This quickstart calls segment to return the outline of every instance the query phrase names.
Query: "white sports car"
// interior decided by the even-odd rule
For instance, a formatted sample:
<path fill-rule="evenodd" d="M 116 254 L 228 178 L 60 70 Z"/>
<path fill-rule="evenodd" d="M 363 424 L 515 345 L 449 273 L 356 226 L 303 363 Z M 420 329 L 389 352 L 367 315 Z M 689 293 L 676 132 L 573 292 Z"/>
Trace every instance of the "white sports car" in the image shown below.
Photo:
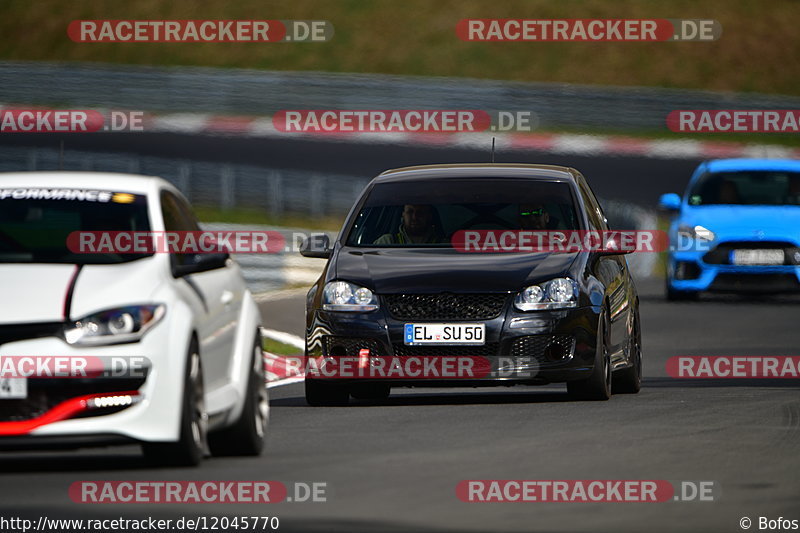
<path fill-rule="evenodd" d="M 195 231 L 200 229 L 186 199 L 168 182 L 159 178 L 120 174 L 78 172 L 0 173 L 0 448 L 75 447 L 121 443 L 141 443 L 145 455 L 161 463 L 195 465 L 206 455 L 258 455 L 262 450 L 269 411 L 261 348 L 261 316 L 236 263 L 225 253 L 194 254 L 160 253 L 73 253 L 67 245 L 67 237 L 73 231 Z M 77 373 L 72 377 L 52 377 L 52 358 L 100 361 L 103 371 Z M 33 371 L 20 377 L 25 361 Z"/>

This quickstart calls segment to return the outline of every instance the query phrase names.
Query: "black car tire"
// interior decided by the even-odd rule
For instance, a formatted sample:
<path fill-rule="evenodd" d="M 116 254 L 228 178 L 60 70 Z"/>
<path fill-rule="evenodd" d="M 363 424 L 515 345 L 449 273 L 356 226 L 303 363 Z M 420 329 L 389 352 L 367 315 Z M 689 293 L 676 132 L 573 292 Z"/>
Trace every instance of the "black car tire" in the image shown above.
<path fill-rule="evenodd" d="M 261 349 L 261 337 L 257 333 L 254 345 L 253 354 L 253 360 L 250 366 L 246 400 L 241 414 L 237 422 L 230 427 L 209 435 L 209 444 L 212 454 L 216 456 L 259 456 L 264 448 L 268 418 L 268 396 L 265 379 L 263 355 Z"/>
<path fill-rule="evenodd" d="M 186 366 L 179 440 L 173 443 L 146 443 L 141 446 L 146 460 L 157 465 L 172 466 L 197 466 L 208 453 L 207 434 L 208 417 L 205 408 L 205 400 L 202 367 L 197 342 L 194 338 L 190 345 Z"/>
<path fill-rule="evenodd" d="M 581 380 L 567 381 L 567 392 L 576 399 L 586 400 L 605 401 L 611 397 L 612 385 L 612 374 L 609 349 L 607 345 L 608 331 L 607 314 L 604 309 L 598 321 L 596 351 L 593 372 L 589 378 Z"/>
<path fill-rule="evenodd" d="M 614 373 L 613 382 L 613 393 L 634 394 L 638 393 L 641 388 L 642 364 L 641 331 L 638 307 L 634 316 L 633 330 L 630 339 L 630 350 L 631 366 L 618 371 Z"/>
<path fill-rule="evenodd" d="M 305 397 L 308 404 L 312 406 L 343 406 L 349 404 L 349 392 L 347 388 L 337 383 L 333 383 L 307 378 L 305 381 Z"/>
<path fill-rule="evenodd" d="M 391 389 L 388 385 L 372 383 L 367 384 L 359 384 L 351 388 L 350 394 L 353 398 L 361 400 L 385 400 L 391 395 Z"/>

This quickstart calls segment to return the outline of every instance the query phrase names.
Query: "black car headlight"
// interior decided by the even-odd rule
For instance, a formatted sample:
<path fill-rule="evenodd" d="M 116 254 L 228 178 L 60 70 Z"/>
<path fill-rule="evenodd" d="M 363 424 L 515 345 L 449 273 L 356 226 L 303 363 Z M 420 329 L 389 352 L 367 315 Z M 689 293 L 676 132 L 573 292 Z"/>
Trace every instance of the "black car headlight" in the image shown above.
<path fill-rule="evenodd" d="M 330 281 L 324 288 L 322 301 L 323 305 L 323 310 L 330 311 L 364 312 L 375 311 L 379 307 L 377 299 L 372 291 L 366 288 L 344 281 Z"/>
<path fill-rule="evenodd" d="M 70 345 L 103 345 L 136 342 L 160 320 L 165 315 L 166 307 L 162 304 L 151 304 L 147 305 L 133 305 L 109 309 L 92 314 L 65 325 L 64 330 L 64 338 Z"/>
<path fill-rule="evenodd" d="M 516 308 L 523 311 L 559 309 L 576 307 L 577 303 L 578 287 L 576 282 L 570 278 L 557 278 L 552 280 L 535 285 L 528 286 L 516 295 L 514 302 Z"/>

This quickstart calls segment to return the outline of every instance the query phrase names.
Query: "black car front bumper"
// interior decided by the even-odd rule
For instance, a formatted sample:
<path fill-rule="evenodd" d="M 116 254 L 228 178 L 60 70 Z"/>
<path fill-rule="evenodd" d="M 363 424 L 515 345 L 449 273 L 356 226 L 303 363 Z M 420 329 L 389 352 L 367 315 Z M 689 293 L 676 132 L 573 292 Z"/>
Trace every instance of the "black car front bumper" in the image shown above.
<path fill-rule="evenodd" d="M 508 294 L 497 316 L 481 319 L 472 314 L 470 307 L 449 307 L 467 318 L 455 319 L 453 314 L 431 316 L 418 309 L 403 309 L 426 318 L 398 317 L 398 307 L 390 308 L 383 297 L 379 310 L 366 313 L 332 312 L 316 309 L 311 315 L 307 332 L 307 356 L 318 365 L 337 365 L 337 361 L 343 358 L 354 360 L 364 356 L 363 350 L 368 350 L 370 364 L 374 365 L 376 358 L 385 360 L 386 366 L 413 358 L 478 358 L 490 367 L 486 373 L 451 375 L 439 380 L 434 372 L 421 377 L 401 374 L 387 375 L 373 372 L 343 373 L 308 372 L 307 379 L 323 379 L 342 383 L 357 382 L 379 382 L 392 386 L 489 386 L 562 382 L 587 378 L 593 370 L 596 350 L 596 337 L 600 308 L 592 306 L 554 311 L 540 311 L 522 312 L 515 309 Z M 485 324 L 485 344 L 477 346 L 451 345 L 408 345 L 404 343 L 405 324 L 465 322 Z"/>

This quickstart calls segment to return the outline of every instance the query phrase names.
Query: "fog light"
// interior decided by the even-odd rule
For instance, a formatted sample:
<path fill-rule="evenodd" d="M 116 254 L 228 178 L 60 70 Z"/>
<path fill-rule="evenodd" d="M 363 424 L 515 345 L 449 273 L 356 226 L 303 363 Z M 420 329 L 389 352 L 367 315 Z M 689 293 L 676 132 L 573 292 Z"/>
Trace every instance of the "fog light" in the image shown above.
<path fill-rule="evenodd" d="M 675 269 L 675 279 L 680 280 L 687 280 L 694 279 L 698 278 L 700 274 L 700 270 L 697 264 L 692 262 L 677 262 Z"/>
<path fill-rule="evenodd" d="M 121 407 L 126 407 L 141 402 L 141 395 L 123 394 L 125 395 L 115 395 L 95 397 L 91 398 L 86 401 L 86 405 L 87 409 L 97 409 Z"/>

